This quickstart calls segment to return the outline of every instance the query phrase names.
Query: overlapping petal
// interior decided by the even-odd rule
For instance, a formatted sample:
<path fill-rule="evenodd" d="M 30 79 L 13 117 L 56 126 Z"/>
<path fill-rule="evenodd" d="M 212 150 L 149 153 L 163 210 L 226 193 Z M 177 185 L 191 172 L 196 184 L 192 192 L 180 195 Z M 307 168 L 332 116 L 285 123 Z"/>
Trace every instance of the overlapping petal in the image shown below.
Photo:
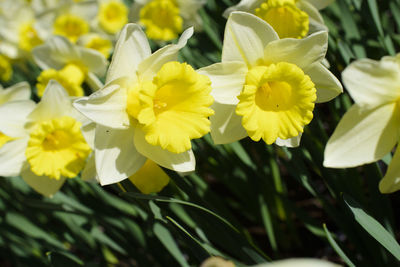
<path fill-rule="evenodd" d="M 358 166 L 364 164 L 373 162 L 382 158 L 385 154 L 389 153 L 398 141 L 400 136 L 400 127 L 399 108 L 395 102 L 372 109 L 365 108 L 359 105 L 354 105 L 348 110 L 339 123 L 333 134 L 326 145 L 324 157 L 324 166 L 329 167 L 337 167 L 341 168 Z"/>
<path fill-rule="evenodd" d="M 222 55 L 222 62 L 229 61 L 244 61 L 248 66 L 252 66 L 256 64 L 258 60 L 262 58 L 264 54 L 264 49 L 269 42 L 279 39 L 279 37 L 270 25 L 263 20 L 257 17 L 244 12 L 233 12 L 230 16 L 226 25 L 224 37 L 224 43 Z"/>

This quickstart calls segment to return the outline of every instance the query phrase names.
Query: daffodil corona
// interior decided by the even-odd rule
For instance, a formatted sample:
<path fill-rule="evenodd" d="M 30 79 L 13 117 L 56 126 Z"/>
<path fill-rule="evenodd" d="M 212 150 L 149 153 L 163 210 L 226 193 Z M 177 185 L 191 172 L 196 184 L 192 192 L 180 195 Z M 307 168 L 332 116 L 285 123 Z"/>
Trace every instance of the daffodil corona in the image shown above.
<path fill-rule="evenodd" d="M 271 25 L 277 33 L 280 38 L 303 38 L 309 34 L 321 30 L 326 30 L 323 20 L 318 10 L 323 8 L 333 0 L 324 0 L 318 1 L 318 6 L 315 6 L 316 1 L 304 0 L 242 0 L 236 5 L 227 9 L 223 15 L 227 17 L 232 11 L 242 11 L 251 13 L 259 17 Z"/>
<path fill-rule="evenodd" d="M 192 27 L 183 32 L 177 44 L 165 46 L 152 54 L 147 40 L 139 25 L 135 24 L 128 24 L 121 32 L 106 79 L 106 86 L 90 96 L 75 101 L 74 106 L 86 116 L 98 124 L 95 135 L 95 151 L 96 169 L 101 185 L 118 182 L 129 177 L 138 171 L 148 159 L 166 168 L 181 172 L 189 172 L 194 170 L 195 163 L 193 153 L 191 149 L 191 140 L 201 137 L 210 131 L 210 124 L 208 117 L 214 113 L 209 107 L 214 102 L 211 94 L 211 83 L 208 77 L 200 74 L 187 64 L 176 61 L 178 50 L 185 46 L 193 31 Z"/>
<path fill-rule="evenodd" d="M 256 141 L 263 139 L 268 145 L 273 143 L 286 146 L 298 146 L 303 128 L 312 121 L 315 103 L 328 101 L 342 91 L 341 85 L 333 75 L 320 63 L 324 56 L 327 48 L 327 32 L 319 32 L 302 39 L 279 39 L 277 33 L 263 20 L 251 14 L 242 12 L 233 12 L 230 16 L 226 25 L 222 57 L 222 62 L 200 69 L 199 73 L 208 75 L 212 82 L 213 90 L 215 115 L 210 117 L 211 123 L 211 135 L 215 143 L 227 143 L 236 141 L 247 136 Z"/>
<path fill-rule="evenodd" d="M 132 15 L 133 21 L 141 24 L 145 29 L 148 38 L 161 41 L 169 41 L 175 39 L 182 33 L 183 29 L 194 26 L 196 30 L 201 30 L 202 22 L 200 17 L 196 12 L 204 5 L 205 1 L 201 0 L 139 0 L 134 2 L 132 9 Z"/>

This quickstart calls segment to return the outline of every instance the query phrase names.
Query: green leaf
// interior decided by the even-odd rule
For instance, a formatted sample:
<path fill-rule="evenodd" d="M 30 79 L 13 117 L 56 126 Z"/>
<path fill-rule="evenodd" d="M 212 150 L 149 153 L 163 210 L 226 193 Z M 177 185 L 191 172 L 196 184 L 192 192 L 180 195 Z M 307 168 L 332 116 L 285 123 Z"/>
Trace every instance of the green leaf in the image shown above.
<path fill-rule="evenodd" d="M 392 235 L 377 221 L 363 210 L 360 205 L 348 196 L 344 196 L 344 200 L 354 215 L 357 222 L 375 239 L 391 253 L 398 260 L 400 260 L 400 246 Z"/>
<path fill-rule="evenodd" d="M 59 266 L 67 266 L 71 267 L 80 266 L 84 266 L 84 263 L 78 258 L 72 254 L 65 252 L 49 252 L 46 254 L 52 266 L 56 267 Z"/>
<path fill-rule="evenodd" d="M 323 227 L 327 238 L 332 247 L 336 252 L 343 260 L 349 267 L 356 267 L 342 250 L 336 242 L 327 228 L 326 224 L 323 224 Z"/>
<path fill-rule="evenodd" d="M 181 266 L 185 267 L 189 267 L 189 264 L 187 263 L 185 258 L 176 244 L 171 234 L 167 229 L 166 227 L 159 223 L 155 223 L 153 229 L 153 230 L 155 234 L 164 246 L 178 262 Z"/>

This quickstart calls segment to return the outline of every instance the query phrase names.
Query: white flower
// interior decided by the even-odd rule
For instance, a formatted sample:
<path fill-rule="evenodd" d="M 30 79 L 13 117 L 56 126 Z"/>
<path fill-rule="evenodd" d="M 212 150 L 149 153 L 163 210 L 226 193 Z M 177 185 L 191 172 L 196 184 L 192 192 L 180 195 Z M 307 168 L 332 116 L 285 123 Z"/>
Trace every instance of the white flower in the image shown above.
<path fill-rule="evenodd" d="M 345 114 L 327 143 L 324 156 L 324 167 L 345 168 L 358 166 L 379 160 L 391 151 L 398 142 L 400 137 L 400 119 L 399 115 L 400 85 L 400 54 L 395 57 L 384 57 L 379 61 L 368 59 L 360 59 L 350 64 L 342 73 L 343 82 L 355 103 Z M 390 193 L 400 189 L 400 150 L 398 146 L 387 171 L 379 186 L 381 193 Z"/>

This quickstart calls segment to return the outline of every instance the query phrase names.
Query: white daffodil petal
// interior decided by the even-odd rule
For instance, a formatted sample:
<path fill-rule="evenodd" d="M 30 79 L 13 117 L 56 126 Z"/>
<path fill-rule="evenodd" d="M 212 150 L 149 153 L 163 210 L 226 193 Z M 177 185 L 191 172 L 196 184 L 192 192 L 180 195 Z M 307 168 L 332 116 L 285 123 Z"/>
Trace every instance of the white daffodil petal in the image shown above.
<path fill-rule="evenodd" d="M 248 135 L 246 131 L 243 127 L 241 122 L 243 117 L 238 116 L 235 111 L 237 105 L 230 105 L 220 104 L 215 101 L 211 108 L 215 111 L 215 115 L 210 117 L 211 125 L 211 136 L 215 144 L 225 144 L 234 142 L 244 138 Z"/>
<path fill-rule="evenodd" d="M 54 80 L 50 80 L 50 81 L 47 85 L 41 100 L 37 105 L 35 110 L 29 115 L 28 119 L 34 121 L 47 120 L 51 119 L 55 117 L 60 117 L 68 115 L 71 111 L 72 107 L 70 98 L 64 88 L 58 82 Z"/>
<path fill-rule="evenodd" d="M 325 31 L 321 31 L 310 35 L 302 39 L 286 38 L 271 42 L 265 47 L 264 54 L 264 60 L 266 64 L 282 62 L 286 62 L 295 64 L 302 69 L 307 67 L 312 63 L 321 61 L 325 56 L 327 50 L 328 44 L 327 42 L 328 38 L 328 33 Z"/>
<path fill-rule="evenodd" d="M 52 36 L 45 44 L 36 47 L 32 50 L 32 54 L 36 64 L 42 69 L 47 69 L 51 68 L 56 69 L 60 69 L 66 65 L 70 61 L 74 59 L 78 59 L 79 57 L 78 53 L 73 44 L 67 39 L 61 36 Z"/>
<path fill-rule="evenodd" d="M 111 83 L 102 89 L 94 93 L 88 97 L 83 97 L 76 100 L 72 105 L 91 120 L 99 124 L 113 128 L 120 129 L 126 129 L 130 124 L 129 117 L 126 111 L 126 105 L 127 97 L 126 90 L 122 88 L 117 84 Z"/>
<path fill-rule="evenodd" d="M 52 197 L 55 193 L 59 191 L 59 190 L 65 182 L 66 178 L 62 177 L 58 180 L 50 178 L 46 176 L 38 176 L 31 171 L 30 168 L 26 168 L 22 173 L 21 175 L 24 181 L 37 192 L 47 197 Z"/>
<path fill-rule="evenodd" d="M 254 12 L 254 10 L 262 4 L 265 0 L 242 0 L 236 5 L 229 8 L 224 11 L 223 15 L 226 19 L 232 12 L 236 11 L 253 12 Z"/>
<path fill-rule="evenodd" d="M 244 61 L 249 66 L 255 65 L 258 60 L 263 58 L 264 54 L 264 48 L 272 41 L 279 39 L 278 35 L 268 23 L 254 15 L 243 12 L 233 12 L 228 19 L 225 30 L 222 57 L 222 62 L 231 61 Z"/>
<path fill-rule="evenodd" d="M 13 138 L 25 136 L 27 133 L 24 127 L 25 123 L 27 122 L 27 118 L 30 113 L 34 110 L 36 106 L 35 102 L 28 100 L 22 100 L 16 101 L 8 102 L 0 106 L 0 132 L 1 132 L 10 137 L 15 137 Z"/>
<path fill-rule="evenodd" d="M 321 103 L 329 101 L 334 98 L 338 95 L 343 92 L 342 86 L 338 79 L 326 68 L 322 64 L 318 62 L 313 64 L 305 70 L 305 74 L 309 75 L 317 90 L 317 98 L 316 102 Z"/>
<path fill-rule="evenodd" d="M 139 63 L 151 55 L 151 50 L 147 40 L 146 36 L 141 29 L 139 25 L 135 24 L 127 24 L 122 30 L 120 34 L 119 38 L 115 47 L 114 54 L 107 74 L 106 83 L 118 78 L 125 76 L 130 78 L 135 75 L 138 68 Z"/>
<path fill-rule="evenodd" d="M 400 146 L 398 145 L 395 153 L 388 167 L 387 171 L 385 175 L 382 179 L 379 184 L 379 189 L 381 193 L 392 193 L 398 190 L 400 190 Z"/>
<path fill-rule="evenodd" d="M 400 87 L 398 86 L 400 83 L 400 65 L 394 60 L 385 60 L 377 61 L 369 59 L 360 59 L 350 64 L 342 73 L 342 77 L 343 83 L 353 99 L 356 103 L 361 104 L 377 105 L 394 101 L 400 97 Z"/>
<path fill-rule="evenodd" d="M 20 175 L 23 166 L 26 161 L 25 152 L 27 146 L 28 138 L 23 138 L 8 142 L 2 146 L 1 145 L 0 152 L 0 176 L 5 176 L 11 177 Z"/>
<path fill-rule="evenodd" d="M 0 104 L 1 104 L 7 101 L 27 100 L 29 99 L 31 94 L 30 85 L 26 82 L 21 82 L 16 84 L 5 89 L 0 88 Z"/>
<path fill-rule="evenodd" d="M 398 118 L 399 109 L 397 108 L 395 103 L 384 105 L 374 109 L 368 109 L 354 105 L 348 110 L 339 123 L 333 134 L 330 138 L 326 146 L 324 156 L 324 166 L 329 167 L 338 167 L 342 168 L 358 166 L 364 164 L 373 162 L 380 159 L 390 151 L 399 139 L 400 122 Z"/>
<path fill-rule="evenodd" d="M 300 144 L 300 142 L 302 134 L 301 132 L 298 136 L 287 139 L 284 140 L 284 139 L 277 138 L 275 142 L 276 145 L 281 146 L 289 147 L 293 148 L 294 147 L 298 147 Z"/>
<path fill-rule="evenodd" d="M 222 104 L 237 104 L 239 100 L 237 98 L 241 91 L 243 87 L 245 80 L 246 75 L 248 70 L 246 66 L 243 62 L 238 61 L 236 62 L 225 62 L 217 63 L 200 69 L 196 72 L 205 75 L 209 77 L 211 81 L 212 91 L 211 93 L 214 98 L 214 100 Z"/>
<path fill-rule="evenodd" d="M 126 130 L 117 130 L 97 125 L 95 136 L 95 155 L 96 169 L 99 181 L 101 185 L 105 185 L 119 182 L 129 177 L 141 168 L 147 159 L 139 153 L 135 147 L 134 142 L 134 129 L 130 128 Z"/>
<path fill-rule="evenodd" d="M 173 44 L 165 46 L 155 52 L 147 58 L 140 63 L 138 67 L 138 72 L 142 80 L 151 80 L 164 64 L 170 61 L 176 61 L 178 57 L 179 50 L 183 48 L 186 44 L 188 39 L 193 35 L 193 26 L 184 31 L 181 36 L 177 44 Z"/>
<path fill-rule="evenodd" d="M 100 77 L 104 76 L 106 72 L 107 68 L 107 63 L 108 65 L 106 58 L 99 52 L 93 49 L 86 48 L 82 47 L 81 49 L 80 47 L 80 61 L 84 64 L 88 71 L 95 74 Z"/>
<path fill-rule="evenodd" d="M 134 142 L 136 147 L 139 152 L 151 160 L 155 162 L 159 165 L 166 168 L 176 171 L 181 172 L 189 172 L 195 170 L 195 159 L 192 150 L 189 150 L 179 154 L 173 153 L 167 150 L 163 149 L 159 146 L 150 145 L 145 139 L 143 131 L 139 128 L 136 128 L 135 131 Z"/>

